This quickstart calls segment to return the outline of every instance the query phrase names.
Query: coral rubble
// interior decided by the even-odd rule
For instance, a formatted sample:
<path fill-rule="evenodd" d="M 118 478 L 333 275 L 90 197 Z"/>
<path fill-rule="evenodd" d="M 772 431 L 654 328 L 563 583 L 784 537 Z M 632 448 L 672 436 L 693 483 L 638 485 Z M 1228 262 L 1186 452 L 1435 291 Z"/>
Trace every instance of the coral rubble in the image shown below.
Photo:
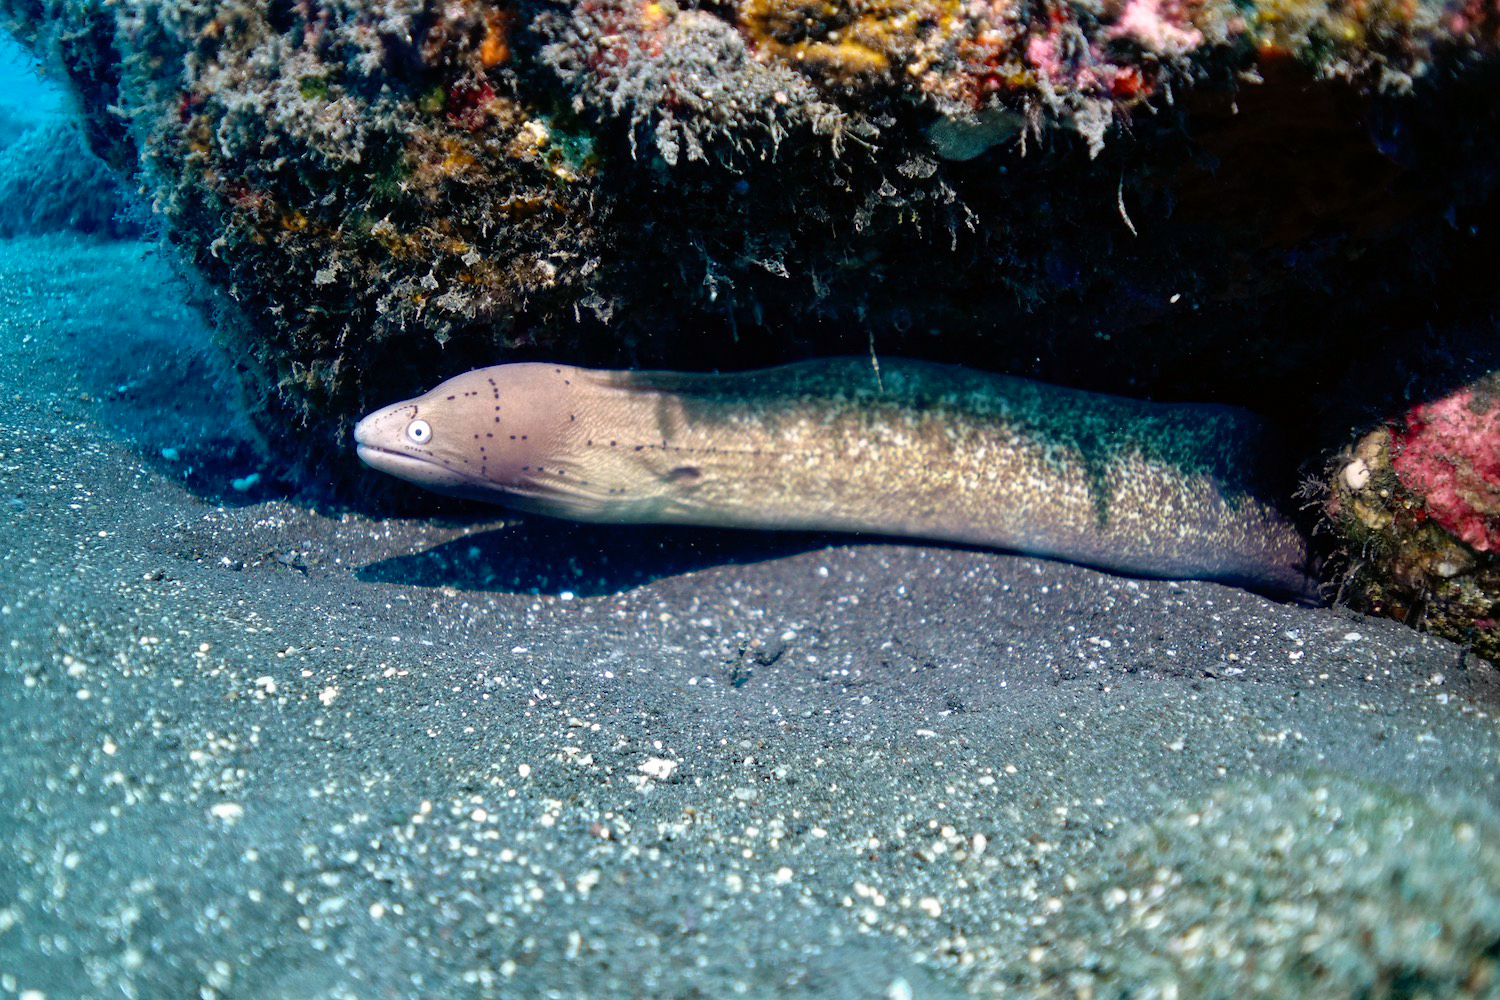
<path fill-rule="evenodd" d="M 1414 405 L 1398 421 L 1370 432 L 1334 466 L 1328 504 L 1336 527 L 1354 546 L 1345 590 L 1349 599 L 1366 610 L 1388 614 L 1466 645 L 1500 663 L 1500 373 L 1494 373 L 1435 401 Z"/>
<path fill-rule="evenodd" d="M 1498 970 L 1492 944 L 1500 927 L 1500 908 L 1489 887 L 1500 871 L 1493 812 L 1478 802 L 1457 797 L 1424 802 L 1377 783 L 1356 782 L 1335 774 L 1315 772 L 1226 783 L 1123 835 L 1095 874 L 1068 901 L 1069 919 L 1050 921 L 1043 976 L 1054 988 L 1037 996 L 1166 996 L 1168 983 L 1184 996 L 1244 996 L 1264 1000 L 1302 996 L 1479 998 L 1493 995 Z M 1457 809 L 1462 821 L 1441 810 Z"/>

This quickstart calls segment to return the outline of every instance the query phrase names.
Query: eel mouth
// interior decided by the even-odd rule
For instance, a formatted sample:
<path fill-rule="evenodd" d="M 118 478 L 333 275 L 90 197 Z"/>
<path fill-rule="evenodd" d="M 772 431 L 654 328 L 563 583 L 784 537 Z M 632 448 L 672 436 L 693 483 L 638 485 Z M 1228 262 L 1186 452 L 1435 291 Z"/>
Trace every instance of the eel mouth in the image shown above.
<path fill-rule="evenodd" d="M 374 469 L 404 478 L 410 478 L 409 473 L 432 471 L 440 471 L 440 467 L 425 459 L 370 444 L 358 443 L 356 449 L 357 455 L 362 462 Z"/>
<path fill-rule="evenodd" d="M 371 468 L 434 491 L 473 498 L 493 499 L 494 485 L 481 477 L 455 470 L 427 458 L 404 451 L 398 451 L 371 444 L 359 443 L 356 449 L 359 459 Z"/>

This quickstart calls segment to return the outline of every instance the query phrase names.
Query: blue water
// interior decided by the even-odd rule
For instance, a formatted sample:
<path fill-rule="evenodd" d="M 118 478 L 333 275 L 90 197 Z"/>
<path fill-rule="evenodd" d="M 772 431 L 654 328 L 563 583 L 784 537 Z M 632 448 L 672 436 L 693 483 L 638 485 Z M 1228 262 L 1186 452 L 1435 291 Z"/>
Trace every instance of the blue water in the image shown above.
<path fill-rule="evenodd" d="M 14 130 L 58 121 L 69 112 L 69 103 L 64 91 L 47 78 L 32 57 L 7 35 L 0 33 L 0 137 L 7 141 L 14 138 Z"/>
<path fill-rule="evenodd" d="M 10 39 L 0 39 L 0 182 L 0 237 L 69 231 L 111 237 L 133 237 L 142 234 L 146 213 L 127 196 L 119 179 L 91 152 L 73 113 L 72 100 Z"/>

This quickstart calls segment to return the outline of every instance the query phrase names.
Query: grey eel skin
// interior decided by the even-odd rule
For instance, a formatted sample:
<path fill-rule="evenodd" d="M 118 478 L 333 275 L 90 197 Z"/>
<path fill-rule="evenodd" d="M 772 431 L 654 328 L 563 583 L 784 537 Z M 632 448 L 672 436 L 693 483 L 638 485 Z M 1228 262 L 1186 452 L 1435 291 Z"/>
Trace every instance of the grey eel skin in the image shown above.
<path fill-rule="evenodd" d="M 1261 477 L 1267 451 L 1265 430 L 1254 414 L 1217 404 L 1158 404 L 1058 387 L 949 365 L 901 361 L 835 358 L 735 374 L 592 370 L 547 363 L 515 363 L 480 369 L 450 379 L 424 395 L 371 412 L 354 428 L 359 457 L 368 465 L 435 491 L 505 504 L 515 509 L 592 522 L 689 524 L 743 528 L 833 530 L 933 539 L 1022 551 L 1142 576 L 1219 580 L 1304 599 L 1313 594 L 1305 540 L 1265 492 Z"/>

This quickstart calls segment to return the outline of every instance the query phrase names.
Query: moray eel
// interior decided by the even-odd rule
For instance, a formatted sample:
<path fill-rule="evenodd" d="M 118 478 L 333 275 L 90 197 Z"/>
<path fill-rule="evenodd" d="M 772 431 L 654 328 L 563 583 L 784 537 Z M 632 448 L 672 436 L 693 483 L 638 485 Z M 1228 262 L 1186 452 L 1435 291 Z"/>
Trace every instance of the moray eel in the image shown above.
<path fill-rule="evenodd" d="M 426 394 L 370 413 L 354 428 L 359 457 L 368 465 L 432 490 L 582 521 L 850 531 L 943 540 L 1026 552 L 1143 576 L 1221 580 L 1306 600 L 1313 592 L 1305 540 L 1269 499 L 1263 483 L 1269 448 L 1262 423 L 1249 412 L 1218 405 L 1164 405 L 1063 388 L 946 365 L 918 362 L 840 358 L 735 374 L 591 370 L 546 363 L 516 363 L 475 370 L 448 380 Z"/>

